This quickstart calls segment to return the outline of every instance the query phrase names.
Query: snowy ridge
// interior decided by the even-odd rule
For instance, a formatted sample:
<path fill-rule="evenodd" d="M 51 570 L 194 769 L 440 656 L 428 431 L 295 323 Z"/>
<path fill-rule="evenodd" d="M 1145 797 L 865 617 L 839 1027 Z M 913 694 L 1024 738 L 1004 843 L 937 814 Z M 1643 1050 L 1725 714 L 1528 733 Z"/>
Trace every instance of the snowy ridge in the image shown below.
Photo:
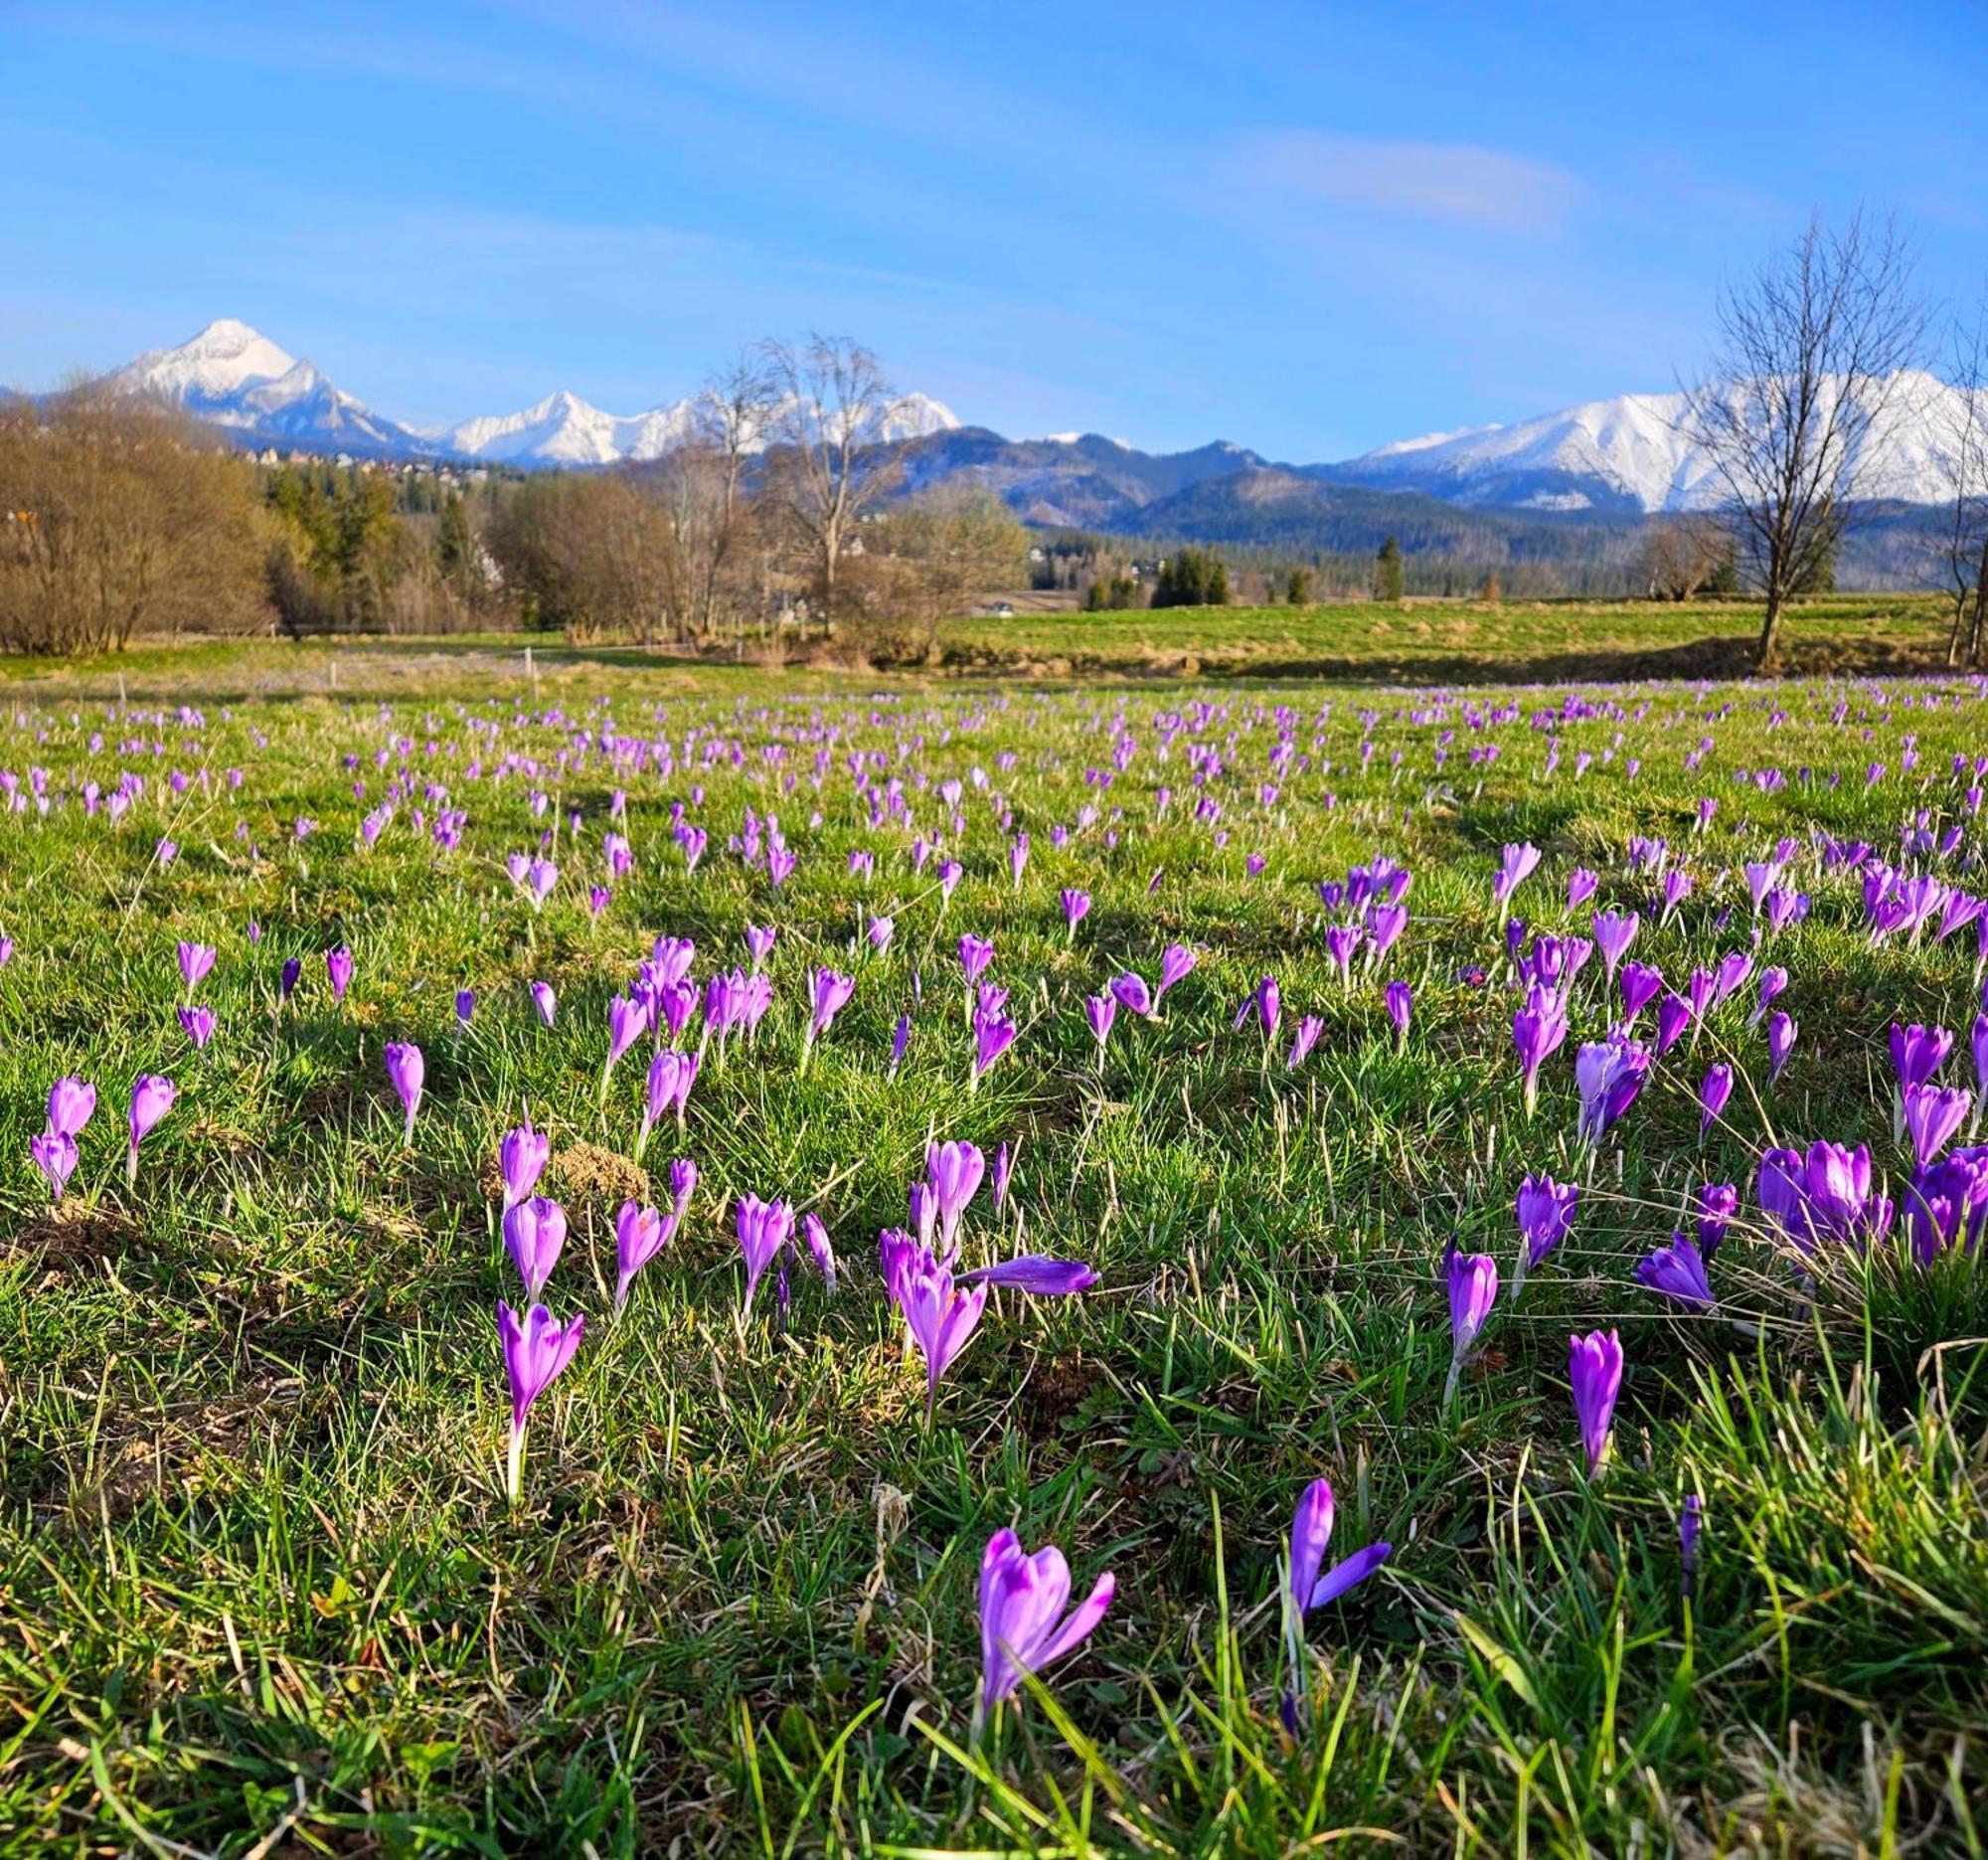
<path fill-rule="evenodd" d="M 1685 429 L 1685 396 L 1675 393 L 1628 395 L 1584 404 L 1530 421 L 1399 441 L 1328 469 L 1339 480 L 1385 489 L 1421 491 L 1455 503 L 1539 509 L 1675 511 L 1716 504 L 1722 492 L 1711 460 Z M 1965 394 L 1926 374 L 1911 371 L 1891 384 L 1897 415 L 1886 423 L 1873 456 L 1862 463 L 1865 495 L 1921 503 L 1942 501 L 1948 493 L 1940 461 L 1966 414 Z"/>
<path fill-rule="evenodd" d="M 246 323 L 222 318 L 177 348 L 148 351 L 104 379 L 114 389 L 159 397 L 255 443 L 394 456 L 445 456 L 527 466 L 598 466 L 655 459 L 694 434 L 701 403 L 691 398 L 621 418 L 563 390 L 518 413 L 475 418 L 443 429 L 420 431 L 384 417 L 334 386 L 307 360 L 300 361 Z M 943 403 L 914 392 L 892 404 L 865 438 L 878 442 L 914 438 L 959 427 L 959 420 Z"/>

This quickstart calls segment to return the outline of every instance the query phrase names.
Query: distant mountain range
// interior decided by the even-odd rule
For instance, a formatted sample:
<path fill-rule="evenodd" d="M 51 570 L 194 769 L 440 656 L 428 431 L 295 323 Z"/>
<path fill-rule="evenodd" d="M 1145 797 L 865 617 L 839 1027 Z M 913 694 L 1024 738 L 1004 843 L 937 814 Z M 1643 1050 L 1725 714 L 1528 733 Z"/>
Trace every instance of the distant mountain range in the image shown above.
<path fill-rule="evenodd" d="M 1342 462 L 1289 465 L 1227 441 L 1160 455 L 1094 433 L 1016 439 L 963 423 L 942 402 L 913 393 L 894 403 L 873 436 L 904 445 L 909 489 L 960 482 L 993 489 L 1030 525 L 1291 550 L 1368 550 L 1393 533 L 1410 553 L 1441 553 L 1461 564 L 1577 563 L 1625 573 L 1642 520 L 1651 513 L 1701 507 L 1718 500 L 1712 464 L 1682 428 L 1682 396 L 1629 394 L 1518 423 L 1403 440 Z M 622 418 L 563 391 L 515 414 L 474 418 L 445 428 L 417 429 L 375 412 L 247 324 L 223 319 L 179 347 L 145 353 L 107 378 L 111 385 L 168 399 L 250 445 L 370 457 L 477 461 L 514 467 L 592 467 L 657 459 L 691 431 L 697 403 L 689 398 Z M 1912 509 L 1944 501 L 1939 436 L 1956 428 L 1963 393 L 1924 374 L 1898 383 L 1906 410 L 1872 462 L 1870 484 L 1897 535 L 1913 525 Z"/>
<path fill-rule="evenodd" d="M 697 404 L 692 398 L 624 418 L 609 414 L 565 391 L 516 414 L 475 418 L 448 428 L 415 428 L 388 418 L 334 387 L 309 360 L 298 360 L 245 322 L 222 318 L 177 348 L 146 352 L 105 378 L 114 387 L 167 400 L 249 444 L 377 457 L 439 457 L 522 466 L 583 467 L 657 458 L 691 432 Z M 873 434 L 878 441 L 895 441 L 959 425 L 949 408 L 915 393 L 893 402 Z"/>

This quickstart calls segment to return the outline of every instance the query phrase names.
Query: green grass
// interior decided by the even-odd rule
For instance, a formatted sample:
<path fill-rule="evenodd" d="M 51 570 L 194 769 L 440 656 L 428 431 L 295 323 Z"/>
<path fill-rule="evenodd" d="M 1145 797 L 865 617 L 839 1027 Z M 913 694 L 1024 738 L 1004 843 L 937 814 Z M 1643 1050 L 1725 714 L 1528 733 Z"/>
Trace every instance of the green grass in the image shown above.
<path fill-rule="evenodd" d="M 1948 762 L 1983 748 L 1981 696 L 1966 682 L 1623 687 L 1535 728 L 1563 691 L 1409 698 L 1373 686 L 980 687 L 546 654 L 536 712 L 514 647 L 375 644 L 340 659 L 265 645 L 129 656 L 126 689 L 199 706 L 108 717 L 112 663 L 9 687 L 0 769 L 46 768 L 55 809 L 0 812 L 0 1837 L 10 1853 L 681 1853 L 1980 1852 L 1988 1760 L 1988 1284 L 1959 1261 L 1931 1279 L 1839 1260 L 1805 1288 L 1753 1224 L 1714 1264 L 1724 1316 L 1680 1317 L 1631 1279 L 1703 1178 L 1747 1181 L 1762 1141 L 1868 1140 L 1898 1187 L 1885 1029 L 1901 1018 L 1969 1026 L 1974 938 L 1869 945 L 1857 880 L 1815 859 L 1813 828 L 1891 848 L 1917 808 L 1975 830 Z M 562 1178 L 573 1231 L 548 1300 L 589 1320 L 580 1355 L 534 1412 L 523 1506 L 507 1508 L 494 1300 L 518 1293 L 479 1175 L 526 1107 L 556 1141 L 629 1150 L 640 1104 L 635 1054 L 597 1109 L 607 999 L 663 930 L 697 938 L 700 974 L 743 960 L 745 924 L 777 924 L 776 1005 L 757 1045 L 715 1061 L 647 1160 L 693 1154 L 704 1174 L 690 1223 L 611 1323 L 613 1185 Z M 1623 857 L 1631 833 L 1668 835 L 1701 878 L 1675 924 L 1646 923 L 1634 954 L 1677 975 L 1748 935 L 1740 864 L 1788 833 L 1812 913 L 1773 943 L 1801 1038 L 1771 1090 L 1746 990 L 1663 1066 L 1589 1166 L 1574 1150 L 1573 1050 L 1605 1024 L 1596 960 L 1530 1124 L 1522 1109 L 1489 877 L 1504 840 L 1545 848 L 1518 914 L 1563 929 L 1570 869 L 1601 873 L 1600 905 L 1645 898 Z M 1011 1210 L 969 1216 L 969 1249 L 1084 1258 L 1103 1281 L 1079 1301 L 1000 1297 L 945 1384 L 931 1431 L 874 1263 L 932 1135 L 1020 1145 Z M 1003 1524 L 1120 1585 L 1100 1631 L 970 1749 L 980 1549 Z M 1453 1237 L 1511 1263 L 1516 1182 L 1534 1168 L 1588 1181 L 1574 1236 L 1495 1316 L 1449 1416 L 1441 1252 Z M 1277 1566 L 1298 1492 L 1323 1474 L 1339 1493 L 1335 1555 L 1389 1538 L 1387 1571 L 1307 1623 L 1309 1714 L 1285 1731 Z M 800 1262 L 784 1326 L 767 1292 L 743 1338 L 728 1197 L 747 1190 L 816 1206 L 845 1261 L 835 1298 Z M 1317 882 L 1383 851 L 1413 869 L 1412 924 L 1380 974 L 1343 986 L 1323 951 Z M 1602 1478 L 1583 1476 L 1567 1390 L 1568 1332 L 1619 1325 L 1630 1366 Z M 1022 1037 L 978 1092 L 967 1092 L 957 935 L 991 934 Z M 847 773 L 860 750 L 931 832 L 961 778 L 965 879 L 946 908 L 900 824 L 872 828 Z M 101 1092 L 63 1220 L 26 1157 L 50 1083 L 73 1071 Z M 1203 955 L 1153 1023 L 1121 1016 L 1100 1064 L 1080 1000 L 1177 939 Z M 542 917 L 513 891 L 503 861 L 574 809 L 583 824 Z M 214 1044 L 192 1055 L 176 1021 L 178 937 L 216 943 Z M 182 1090 L 125 1190 L 120 1120 L 136 1073 L 168 1071 Z M 801 863 L 780 892 L 726 851 L 746 810 L 777 813 Z M 805 971 L 827 961 L 857 974 L 855 999 L 800 1071 Z M 596 923 L 584 908 L 617 788 L 638 867 Z M 421 1043 L 429 1079 L 411 1150 L 380 1062 L 390 1038 Z M 1271 1060 L 1232 1013 L 1261 973 L 1281 980 L 1285 1031 Z M 409 819 L 432 781 L 470 815 L 461 851 L 440 854 Z M 1748 1076 L 1703 1146 L 1693 1091 L 1716 1054 Z M 1707 1507 L 1696 1602 L 1682 1601 L 1676 1518 L 1690 1491 Z M 146 789 L 115 827 L 70 792 L 130 768 Z M 673 772 L 600 761 L 600 733 L 672 745 Z M 1190 740 L 1218 755 L 1219 823 L 1196 823 Z M 370 853 L 356 829 L 404 766 L 414 790 Z M 1398 1049 L 1379 1001 L 1387 974 L 1414 983 L 1415 1025 Z M 694 878 L 668 836 L 673 799 L 711 831 Z M 1287 1073 L 1280 1052 L 1300 1012 L 1326 1021 L 1313 1058 Z M 905 1068 L 886 1076 L 891 1029 L 922 989 Z M 888 954 L 850 949 L 870 911 L 897 918 Z M 358 974 L 336 1008 L 321 956 L 343 940 Z M 990 793 L 1033 841 L 1018 885 Z M 1066 884 L 1096 896 L 1073 940 L 1056 902 Z M 558 988 L 556 1029 L 532 1016 L 530 979 Z M 1106 789 L 1112 743 L 1120 713 L 1137 750 Z M 305 979 L 279 1012 L 274 977 L 293 953 Z M 454 1032 L 457 986 L 479 990 L 473 1027 Z M 1158 714 L 1186 719 L 1162 761 Z"/>
<path fill-rule="evenodd" d="M 1430 683 L 1516 680 L 1733 677 L 1747 670 L 1762 618 L 1758 605 L 1746 601 L 1674 603 L 1569 601 L 1546 603 L 1413 602 L 1398 607 L 1376 603 L 1024 615 L 953 622 L 946 634 L 946 662 L 961 669 L 1106 674 L 1383 679 Z M 1920 594 L 1818 597 L 1793 609 L 1786 630 L 1786 662 L 1797 673 L 1933 669 L 1943 665 L 1948 619 L 1944 601 Z"/>

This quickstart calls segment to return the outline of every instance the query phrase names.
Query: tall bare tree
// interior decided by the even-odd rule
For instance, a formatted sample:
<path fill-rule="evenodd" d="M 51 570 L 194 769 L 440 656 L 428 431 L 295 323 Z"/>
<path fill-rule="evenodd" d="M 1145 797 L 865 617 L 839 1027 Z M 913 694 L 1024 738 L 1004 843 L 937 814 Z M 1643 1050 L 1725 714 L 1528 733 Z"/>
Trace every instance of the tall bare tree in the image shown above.
<path fill-rule="evenodd" d="M 1978 664 L 1988 640 L 1988 294 L 1984 297 L 1971 323 L 1956 320 L 1950 334 L 1944 377 L 1956 392 L 1941 408 L 1946 417 L 1937 427 L 1935 458 L 1947 492 L 1935 541 L 1952 606 L 1947 662 Z"/>
<path fill-rule="evenodd" d="M 838 610 L 838 575 L 862 519 L 902 478 L 902 444 L 889 439 L 887 419 L 898 398 L 874 354 L 851 340 L 814 336 L 799 346 L 770 341 L 760 354 L 775 396 L 767 455 L 767 488 L 807 556 L 809 581 L 824 613 L 832 619 Z"/>
<path fill-rule="evenodd" d="M 749 550 L 757 514 L 747 474 L 754 454 L 765 443 L 775 405 L 771 379 L 756 353 L 748 352 L 708 384 L 695 405 L 693 430 L 652 468 L 654 489 L 669 533 L 668 602 L 681 635 L 694 640 L 710 640 L 727 617 L 734 621 L 735 637 L 742 633 L 750 609 L 757 605 Z"/>
<path fill-rule="evenodd" d="M 1920 358 L 1926 317 L 1911 288 L 1911 254 L 1896 227 L 1868 228 L 1860 215 L 1835 234 L 1814 220 L 1790 249 L 1769 258 L 1748 283 L 1726 291 L 1718 307 L 1718 347 L 1703 379 L 1687 390 L 1683 424 L 1711 460 L 1714 479 L 1733 516 L 1743 570 L 1765 600 L 1756 660 L 1762 669 L 1772 664 L 1788 597 L 1817 577 L 1869 485 L 1874 458 L 1905 408 L 1910 369 Z"/>

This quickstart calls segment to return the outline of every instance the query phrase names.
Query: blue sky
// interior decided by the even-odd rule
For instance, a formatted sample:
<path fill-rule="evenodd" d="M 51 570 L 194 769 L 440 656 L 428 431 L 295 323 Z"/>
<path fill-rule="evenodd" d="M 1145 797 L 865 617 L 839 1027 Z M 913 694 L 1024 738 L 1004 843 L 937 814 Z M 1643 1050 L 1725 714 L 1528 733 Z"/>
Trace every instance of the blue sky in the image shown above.
<path fill-rule="evenodd" d="M 1271 4 L 609 5 L 590 0 L 308 6 L 0 2 L 0 379 L 32 387 L 183 339 L 214 316 L 242 316 L 387 414 L 421 424 L 513 409 L 564 386 L 620 414 L 682 395 L 750 337 L 818 329 L 867 341 L 897 379 L 1010 434 L 1089 428 L 1168 448 L 1225 436 L 1292 460 L 1333 459 L 1417 431 L 1517 418 L 1628 389 L 1665 387 L 1704 352 L 1715 291 L 1819 210 L 1896 209 L 1914 231 L 1930 295 L 1971 302 L 1988 272 L 1988 10 L 1973 1 L 1707 6 Z"/>

